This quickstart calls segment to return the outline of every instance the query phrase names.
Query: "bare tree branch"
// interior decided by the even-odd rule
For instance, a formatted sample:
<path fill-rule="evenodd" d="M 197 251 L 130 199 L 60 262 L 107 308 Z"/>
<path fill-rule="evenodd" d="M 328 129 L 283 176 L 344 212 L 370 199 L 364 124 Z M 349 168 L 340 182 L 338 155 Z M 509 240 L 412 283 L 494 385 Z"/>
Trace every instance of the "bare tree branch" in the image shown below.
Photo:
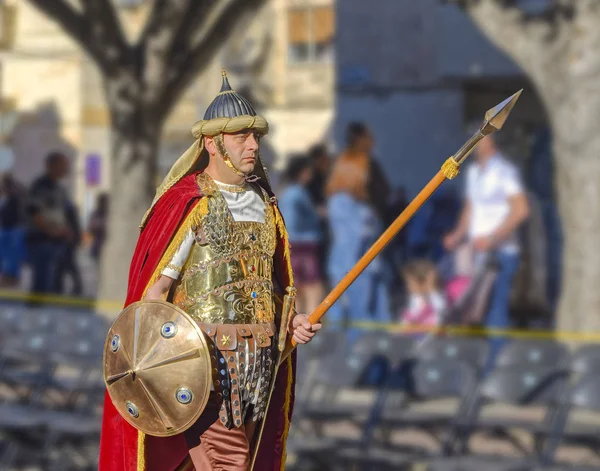
<path fill-rule="evenodd" d="M 129 45 L 124 33 L 118 14 L 111 0 L 81 0 L 84 12 L 89 21 L 94 25 L 97 23 L 101 26 L 95 29 L 97 33 L 98 37 L 93 39 L 98 39 L 105 45 L 110 44 L 114 44 L 120 51 L 124 51 L 128 49 Z"/>
<path fill-rule="evenodd" d="M 209 0 L 212 7 L 210 11 L 206 16 L 203 27 L 195 31 L 194 35 L 186 44 L 182 44 L 173 54 L 169 66 L 166 85 L 162 88 L 161 98 L 157 101 L 159 108 L 156 113 L 166 115 L 175 103 L 178 98 L 196 75 L 203 65 L 209 64 L 220 49 L 219 45 L 226 41 L 237 27 L 246 20 L 251 13 L 262 7 L 267 0 Z"/>
<path fill-rule="evenodd" d="M 169 52 L 169 59 L 174 57 L 179 49 L 187 47 L 190 43 L 195 32 L 198 28 L 198 25 L 201 25 L 210 18 L 210 11 L 214 8 L 215 0 L 203 0 L 194 2 L 194 8 L 190 10 L 176 36 L 174 36 Z M 169 66 L 172 62 L 169 60 Z"/>
<path fill-rule="evenodd" d="M 198 24 L 202 24 L 202 19 L 213 3 L 209 0 L 156 0 L 150 16 L 142 33 L 136 47 L 143 58 L 143 79 L 145 87 L 145 101 L 150 102 L 155 102 L 165 82 L 170 63 L 170 57 L 180 44 L 187 44 L 192 31 Z"/>
<path fill-rule="evenodd" d="M 83 13 L 79 13 L 66 0 L 29 0 L 31 4 L 59 24 L 69 35 L 73 39 L 81 45 L 87 53 L 91 56 L 106 75 L 110 76 L 120 64 L 124 62 L 130 51 L 124 38 L 116 14 L 112 5 L 108 0 L 82 0 Z"/>
<path fill-rule="evenodd" d="M 175 4 L 179 5 L 181 1 L 175 1 L 169 2 L 169 0 L 155 0 L 143 30 L 140 35 L 138 41 L 138 45 L 145 44 L 148 37 L 155 33 L 155 31 L 163 25 L 170 19 L 167 11 L 169 4 Z M 180 9 L 178 5 L 176 9 Z M 183 0 L 186 2 L 189 0 Z"/>
<path fill-rule="evenodd" d="M 178 42 L 178 38 L 186 37 L 189 33 L 190 29 L 194 27 L 202 16 L 200 13 L 206 13 L 212 6 L 211 0 L 155 0 L 153 8 L 138 42 L 139 45 L 145 45 L 152 36 L 161 36 L 164 42 L 170 46 L 174 43 Z M 163 36 L 169 34 L 168 38 Z"/>

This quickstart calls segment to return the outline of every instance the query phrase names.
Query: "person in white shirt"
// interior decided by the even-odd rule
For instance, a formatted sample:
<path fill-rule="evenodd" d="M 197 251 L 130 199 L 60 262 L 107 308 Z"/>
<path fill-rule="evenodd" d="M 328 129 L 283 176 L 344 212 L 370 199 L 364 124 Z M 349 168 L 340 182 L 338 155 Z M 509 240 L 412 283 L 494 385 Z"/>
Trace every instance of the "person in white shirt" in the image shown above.
<path fill-rule="evenodd" d="M 481 259 L 484 254 L 493 252 L 499 264 L 499 269 L 485 321 L 486 327 L 500 329 L 510 327 L 509 308 L 509 296 L 513 278 L 518 266 L 520 249 L 515 230 L 527 219 L 529 212 L 529 205 L 518 170 L 514 165 L 504 158 L 497 146 L 493 136 L 487 135 L 474 150 L 475 162 L 467 169 L 466 194 L 466 201 L 456 228 L 444 238 L 444 246 L 449 251 L 453 251 L 467 239 L 476 253 L 476 259 Z M 503 343 L 502 341 L 492 342 L 492 350 L 490 354 L 490 363 Z"/>

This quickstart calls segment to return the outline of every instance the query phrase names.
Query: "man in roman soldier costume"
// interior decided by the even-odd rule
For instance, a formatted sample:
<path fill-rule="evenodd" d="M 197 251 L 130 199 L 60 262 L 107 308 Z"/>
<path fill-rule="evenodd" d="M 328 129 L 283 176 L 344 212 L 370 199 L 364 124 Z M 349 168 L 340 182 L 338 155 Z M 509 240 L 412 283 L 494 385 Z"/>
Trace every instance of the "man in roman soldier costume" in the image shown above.
<path fill-rule="evenodd" d="M 295 377 L 295 357 L 293 353 L 280 363 L 280 354 L 289 335 L 298 343 L 309 342 L 321 325 L 293 311 L 294 290 L 287 233 L 259 153 L 259 138 L 268 132 L 268 125 L 245 98 L 232 90 L 224 72 L 221 90 L 206 111 L 204 118 L 191 128 L 196 142 L 180 157 L 158 189 L 151 207 L 144 217 L 131 266 L 125 308 L 108 332 L 104 355 L 104 372 L 107 385 L 100 452 L 100 471 L 247 470 L 280 470 L 285 463 L 285 443 L 292 411 Z"/>

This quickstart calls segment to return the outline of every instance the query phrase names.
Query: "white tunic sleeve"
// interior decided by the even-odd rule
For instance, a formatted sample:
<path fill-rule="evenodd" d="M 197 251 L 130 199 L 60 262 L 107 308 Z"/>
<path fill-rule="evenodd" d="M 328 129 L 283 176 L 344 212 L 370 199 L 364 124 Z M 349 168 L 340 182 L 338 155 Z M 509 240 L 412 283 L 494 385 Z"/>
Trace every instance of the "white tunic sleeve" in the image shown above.
<path fill-rule="evenodd" d="M 194 234 L 190 229 L 188 233 L 170 262 L 163 270 L 161 274 L 174 279 L 178 279 L 180 275 L 182 268 L 190 254 L 194 241 Z"/>

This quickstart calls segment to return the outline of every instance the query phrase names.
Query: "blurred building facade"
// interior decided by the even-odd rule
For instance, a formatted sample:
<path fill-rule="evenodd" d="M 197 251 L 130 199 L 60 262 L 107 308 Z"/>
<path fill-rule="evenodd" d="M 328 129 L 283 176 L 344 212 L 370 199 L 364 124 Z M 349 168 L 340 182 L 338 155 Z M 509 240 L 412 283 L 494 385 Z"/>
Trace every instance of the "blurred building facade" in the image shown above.
<path fill-rule="evenodd" d="M 95 66 L 77 45 L 53 23 L 24 0 L 5 0 L 0 7 L 0 171 L 11 170 L 19 180 L 28 183 L 42 172 L 44 155 L 51 150 L 63 150 L 73 158 L 72 191 L 84 219 L 89 215 L 98 192 L 110 189 L 110 118 L 104 99 L 102 81 Z M 190 87 L 172 112 L 164 128 L 159 159 L 159 172 L 163 173 L 192 141 L 190 130 L 193 123 L 200 118 L 220 87 L 220 67 L 227 68 L 233 86 L 252 100 L 273 126 L 265 142 L 265 160 L 280 169 L 290 153 L 302 151 L 312 144 L 327 139 L 333 115 L 334 77 L 333 38 L 335 25 L 333 0 L 269 0 L 240 36 L 236 35 Z M 133 41 L 143 26 L 152 2 L 145 0 L 117 0 L 126 35 Z"/>
<path fill-rule="evenodd" d="M 535 92 L 519 68 L 480 33 L 471 21 L 457 6 L 438 0 L 379 0 L 372 2 L 357 0 L 339 0 L 336 5 L 337 24 L 336 39 L 336 100 L 335 141 L 342 144 L 344 127 L 348 121 L 356 119 L 365 120 L 373 129 L 377 143 L 376 155 L 388 170 L 387 174 L 394 184 L 406 188 L 409 195 L 414 196 L 437 171 L 445 158 L 457 150 L 467 138 L 467 125 L 473 121 L 482 121 L 485 111 L 520 89 L 524 91 L 514 112 L 498 137 L 511 144 L 508 152 L 518 160 L 526 153 L 531 132 L 544 123 L 544 112 Z"/>

